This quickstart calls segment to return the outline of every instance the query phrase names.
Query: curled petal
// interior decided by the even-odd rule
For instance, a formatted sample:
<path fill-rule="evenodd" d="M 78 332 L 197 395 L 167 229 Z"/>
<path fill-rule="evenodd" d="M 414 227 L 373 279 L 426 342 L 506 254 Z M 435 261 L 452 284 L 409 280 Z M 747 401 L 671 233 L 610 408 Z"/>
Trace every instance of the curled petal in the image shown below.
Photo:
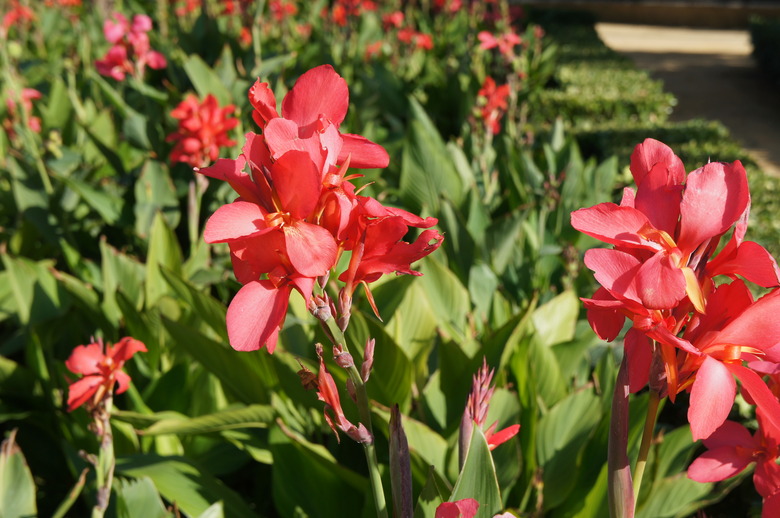
<path fill-rule="evenodd" d="M 390 158 L 386 150 L 381 146 L 359 135 L 349 134 L 342 134 L 343 141 L 343 145 L 338 156 L 338 164 L 344 163 L 348 156 L 350 159 L 350 167 L 357 168 L 384 168 L 388 166 Z"/>
<path fill-rule="evenodd" d="M 123 337 L 118 343 L 113 346 L 108 347 L 107 356 L 111 357 L 116 362 L 123 363 L 131 358 L 136 352 L 146 352 L 147 350 L 146 346 L 140 341 L 131 337 Z"/>
<path fill-rule="evenodd" d="M 222 206 L 207 220 L 204 232 L 204 240 L 209 243 L 229 242 L 254 237 L 270 231 L 274 228 L 268 226 L 265 219 L 266 212 L 257 204 L 239 200 Z"/>
<path fill-rule="evenodd" d="M 646 175 L 650 172 L 652 168 L 658 164 L 662 164 L 669 172 L 669 177 L 671 181 L 677 184 L 683 184 L 686 175 L 684 166 L 680 158 L 676 156 L 670 147 L 657 140 L 648 138 L 635 147 L 630 159 L 630 168 L 636 184 L 639 185 L 643 182 Z"/>
<path fill-rule="evenodd" d="M 282 116 L 293 121 L 300 127 L 305 127 L 314 123 L 322 116 L 334 124 L 339 125 L 345 118 L 349 103 L 349 93 L 346 81 L 329 65 L 323 65 L 312 69 L 301 75 L 293 87 L 285 97 L 282 103 Z"/>
<path fill-rule="evenodd" d="M 649 242 L 640 236 L 639 232 L 651 226 L 647 216 L 635 208 L 626 206 L 619 206 L 612 203 L 602 203 L 592 207 L 580 209 L 571 213 L 571 224 L 577 230 L 602 241 L 615 245 L 634 246 L 655 249 L 659 246 Z"/>
<path fill-rule="evenodd" d="M 249 98 L 250 102 L 254 108 L 253 117 L 255 121 L 261 128 L 265 128 L 266 124 L 271 120 L 279 116 L 276 107 L 276 100 L 273 92 L 269 87 L 268 83 L 258 81 L 249 89 Z"/>
<path fill-rule="evenodd" d="M 90 400 L 104 382 L 104 378 L 99 375 L 88 375 L 76 381 L 69 386 L 68 393 L 68 412 L 72 411 Z"/>

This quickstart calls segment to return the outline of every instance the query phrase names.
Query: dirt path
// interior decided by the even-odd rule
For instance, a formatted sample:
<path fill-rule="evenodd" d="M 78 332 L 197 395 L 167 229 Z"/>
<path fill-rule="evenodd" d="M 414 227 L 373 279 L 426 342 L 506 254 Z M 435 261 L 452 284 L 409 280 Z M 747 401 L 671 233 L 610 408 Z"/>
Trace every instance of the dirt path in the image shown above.
<path fill-rule="evenodd" d="M 632 59 L 639 68 L 649 71 L 654 78 L 662 80 L 666 89 L 679 100 L 670 119 L 678 121 L 700 118 L 719 120 L 755 159 L 764 172 L 780 177 L 780 85 L 774 85 L 757 69 L 750 55 L 751 47 L 748 31 L 738 30 L 717 30 L 600 23 L 595 27 L 605 44 Z"/>

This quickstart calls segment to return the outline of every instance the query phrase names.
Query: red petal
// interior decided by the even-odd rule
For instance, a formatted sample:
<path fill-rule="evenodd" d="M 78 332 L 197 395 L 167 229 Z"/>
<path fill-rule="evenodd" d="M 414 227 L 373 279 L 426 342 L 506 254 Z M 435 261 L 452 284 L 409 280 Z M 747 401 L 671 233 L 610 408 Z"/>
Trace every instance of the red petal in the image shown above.
<path fill-rule="evenodd" d="M 680 205 L 683 190 L 681 185 L 669 178 L 667 166 L 660 162 L 651 169 L 638 187 L 634 203 L 634 207 L 646 215 L 652 225 L 657 229 L 665 231 L 671 236 L 675 235 L 680 212 Z"/>
<path fill-rule="evenodd" d="M 299 138 L 299 127 L 292 121 L 280 117 L 269 122 L 265 130 L 263 135 L 273 158 L 277 161 L 282 156 L 292 150 L 303 151 L 307 153 L 311 161 L 315 163 L 318 169 L 322 170 L 324 166 L 327 153 L 323 148 L 321 143 L 319 134 L 315 133 L 311 136 L 307 138 Z"/>
<path fill-rule="evenodd" d="M 708 239 L 722 234 L 738 220 L 745 210 L 749 201 L 746 173 L 740 162 L 736 160 L 733 164 L 711 163 L 689 174 L 681 206 L 680 236 L 677 242 L 680 249 L 685 253 L 693 252 L 701 243 Z"/>
<path fill-rule="evenodd" d="M 642 264 L 635 256 L 619 250 L 603 249 L 590 249 L 585 253 L 584 260 L 585 265 L 594 272 L 595 279 L 614 296 L 641 303 L 635 282 L 637 274 Z"/>
<path fill-rule="evenodd" d="M 321 171 L 306 152 L 298 151 L 289 151 L 281 156 L 271 169 L 271 176 L 274 188 L 284 212 L 289 212 L 292 217 L 298 219 L 305 219 L 314 209 L 318 202 L 322 188 L 322 178 Z"/>
<path fill-rule="evenodd" d="M 625 316 L 618 310 L 624 307 L 623 302 L 616 300 L 605 288 L 601 287 L 594 294 L 592 299 L 581 299 L 587 310 L 587 319 L 593 330 L 600 338 L 606 341 L 611 341 L 615 339 L 623 328 L 625 321 Z"/>
<path fill-rule="evenodd" d="M 99 364 L 106 358 L 102 346 L 97 343 L 92 343 L 87 345 L 80 345 L 75 348 L 68 359 L 65 363 L 67 368 L 72 372 L 79 374 L 83 374 L 87 375 L 100 373 Z"/>
<path fill-rule="evenodd" d="M 251 351 L 260 349 L 274 338 L 282 324 L 288 307 L 290 288 L 286 286 L 276 289 L 269 280 L 250 282 L 242 287 L 233 299 L 228 307 L 226 320 L 230 344 L 237 351 Z"/>
<path fill-rule="evenodd" d="M 571 213 L 571 224 L 577 230 L 604 242 L 617 245 L 638 246 L 657 249 L 657 245 L 650 243 L 637 234 L 651 225 L 646 215 L 632 207 L 623 207 L 610 203 L 602 203 L 589 208 L 580 209 Z"/>
<path fill-rule="evenodd" d="M 629 393 L 636 393 L 647 385 L 649 378 L 653 353 L 652 346 L 648 337 L 643 333 L 635 328 L 631 328 L 626 334 L 624 342 L 628 365 L 629 377 Z"/>
<path fill-rule="evenodd" d="M 636 281 L 638 294 L 644 306 L 650 309 L 668 309 L 676 307 L 681 300 L 686 297 L 686 281 L 683 272 L 673 264 L 666 252 L 660 251 L 643 263 L 637 272 Z"/>
<path fill-rule="evenodd" d="M 104 381 L 103 376 L 97 375 L 90 375 L 82 378 L 71 384 L 68 391 L 68 412 L 72 411 L 91 399 L 95 393 Z"/>
<path fill-rule="evenodd" d="M 129 360 L 136 352 L 146 352 L 147 348 L 142 342 L 131 337 L 123 337 L 118 343 L 113 346 L 108 348 L 107 356 L 113 358 L 115 362 L 122 363 Z"/>
<path fill-rule="evenodd" d="M 703 441 L 704 445 L 710 450 L 718 448 L 738 446 L 748 450 L 753 450 L 760 446 L 760 442 L 755 439 L 749 430 L 742 425 L 736 422 L 727 420 L 709 437 Z"/>
<path fill-rule="evenodd" d="M 751 456 L 745 456 L 743 450 L 733 447 L 722 447 L 707 451 L 697 458 L 693 462 L 688 469 L 687 474 L 689 478 L 701 483 L 722 481 L 739 473 L 745 469 L 753 460 Z"/>
<path fill-rule="evenodd" d="M 325 275 L 335 264 L 337 256 L 337 245 L 332 235 L 325 229 L 319 226 L 304 222 L 298 222 L 293 225 L 287 225 L 283 227 L 287 255 L 292 265 L 299 274 L 306 277 L 314 277 Z"/>
<path fill-rule="evenodd" d="M 245 200 L 252 201 L 260 203 L 261 199 L 257 186 L 253 183 L 250 175 L 243 171 L 246 161 L 242 155 L 237 160 L 227 159 L 218 159 L 212 166 L 198 169 L 195 171 L 210 177 L 228 182 L 235 191 Z"/>
<path fill-rule="evenodd" d="M 747 392 L 749 396 L 754 402 L 764 417 L 763 424 L 776 430 L 780 430 L 780 403 L 758 374 L 747 368 L 740 365 L 725 363 L 726 367 L 738 378 L 742 385 L 742 390 Z M 773 431 L 769 433 L 773 436 L 778 435 Z"/>
<path fill-rule="evenodd" d="M 282 116 L 293 121 L 299 126 L 303 127 L 313 123 L 323 115 L 334 124 L 339 125 L 345 118 L 349 103 L 349 93 L 346 81 L 336 73 L 331 65 L 322 65 L 306 72 L 299 78 L 291 90 L 285 97 L 282 104 Z"/>
<path fill-rule="evenodd" d="M 120 394 L 126 391 L 129 387 L 131 380 L 130 376 L 122 370 L 115 370 L 114 373 L 114 378 L 118 386 L 115 392 L 116 394 Z"/>
<path fill-rule="evenodd" d="M 726 419 L 733 405 L 736 392 L 736 383 L 729 369 L 722 363 L 705 355 L 704 361 L 697 372 L 691 391 L 688 416 L 694 441 L 709 437 Z"/>
<path fill-rule="evenodd" d="M 259 127 L 264 128 L 267 123 L 278 116 L 275 97 L 273 91 L 269 88 L 268 83 L 258 81 L 249 89 L 249 98 L 250 102 L 256 111 L 252 114 Z"/>
<path fill-rule="evenodd" d="M 386 150 L 381 146 L 359 135 L 347 134 L 342 134 L 343 141 L 343 145 L 338 156 L 338 163 L 342 165 L 349 155 L 350 158 L 350 167 L 357 168 L 384 168 L 388 166 L 390 158 Z"/>
<path fill-rule="evenodd" d="M 204 240 L 209 243 L 229 242 L 256 236 L 268 232 L 274 228 L 267 225 L 265 218 L 266 213 L 260 206 L 254 203 L 239 200 L 222 206 L 207 220 L 204 231 Z"/>
<path fill-rule="evenodd" d="M 768 349 L 780 343 L 780 305 L 780 290 L 775 290 L 756 301 L 730 322 L 721 332 L 711 336 L 703 346 L 707 346 L 720 344 L 749 346 L 761 349 Z"/>
<path fill-rule="evenodd" d="M 680 158 L 676 156 L 670 147 L 656 140 L 647 138 L 643 142 L 635 147 L 630 159 L 630 169 L 637 185 L 640 185 L 650 170 L 657 164 L 663 164 L 669 171 L 670 178 L 677 184 L 682 184 L 685 179 L 685 171 L 684 166 Z"/>
<path fill-rule="evenodd" d="M 508 427 L 498 432 L 494 433 L 489 437 L 488 442 L 489 448 L 491 451 L 497 447 L 510 439 L 516 435 L 519 431 L 520 425 L 515 424 Z"/>
<path fill-rule="evenodd" d="M 767 250 L 757 243 L 745 241 L 738 246 L 732 245 L 737 241 L 733 237 L 723 250 L 712 260 L 706 266 L 708 275 L 712 277 L 719 275 L 740 275 L 749 281 L 764 287 L 772 287 L 780 285 L 780 270 L 775 260 Z"/>

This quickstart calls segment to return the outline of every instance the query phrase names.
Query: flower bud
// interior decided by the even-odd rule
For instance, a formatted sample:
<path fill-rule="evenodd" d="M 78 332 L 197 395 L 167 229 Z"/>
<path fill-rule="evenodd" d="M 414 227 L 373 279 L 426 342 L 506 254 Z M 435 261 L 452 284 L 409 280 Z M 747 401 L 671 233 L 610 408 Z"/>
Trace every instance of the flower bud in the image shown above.
<path fill-rule="evenodd" d="M 354 366 L 354 362 L 353 358 L 350 353 L 346 352 L 341 344 L 333 346 L 333 357 L 336 364 L 345 369 L 348 369 Z"/>
<path fill-rule="evenodd" d="M 357 398 L 356 389 L 354 384 L 351 378 L 348 378 L 346 382 L 346 386 L 348 394 L 355 404 L 357 404 Z"/>
<path fill-rule="evenodd" d="M 361 367 L 361 377 L 364 383 L 368 381 L 373 364 L 374 356 L 375 340 L 376 339 L 372 338 L 367 341 L 364 354 L 364 361 Z"/>
<path fill-rule="evenodd" d="M 352 427 L 346 432 L 348 436 L 357 442 L 363 444 L 373 444 L 373 437 L 371 434 L 362 423 L 359 423 L 357 427 Z"/>

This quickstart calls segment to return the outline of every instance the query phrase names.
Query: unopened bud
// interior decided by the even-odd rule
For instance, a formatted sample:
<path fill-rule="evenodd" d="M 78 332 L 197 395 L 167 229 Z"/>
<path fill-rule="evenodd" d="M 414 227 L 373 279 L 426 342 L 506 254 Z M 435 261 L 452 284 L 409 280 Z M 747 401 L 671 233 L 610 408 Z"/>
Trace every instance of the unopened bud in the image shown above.
<path fill-rule="evenodd" d="M 329 299 L 316 295 L 309 300 L 308 308 L 311 314 L 316 318 L 324 322 L 332 318 L 331 305 Z"/>
<path fill-rule="evenodd" d="M 339 344 L 333 347 L 333 354 L 334 360 L 341 368 L 348 369 L 354 366 L 354 362 L 353 358 L 350 353 L 344 351 L 343 346 Z"/>
<path fill-rule="evenodd" d="M 320 288 L 324 290 L 326 285 L 327 285 L 328 279 L 329 281 L 330 270 L 327 271 L 325 275 L 319 276 L 317 279 L 318 284 Z"/>
<path fill-rule="evenodd" d="M 373 364 L 374 358 L 375 340 L 376 339 L 372 338 L 367 341 L 364 354 L 364 360 L 361 367 L 361 377 L 364 383 L 368 381 Z"/>
<path fill-rule="evenodd" d="M 371 434 L 362 423 L 359 423 L 357 427 L 353 427 L 346 431 L 348 436 L 357 442 L 363 444 L 373 444 L 373 437 Z"/>
<path fill-rule="evenodd" d="M 350 321 L 352 300 L 351 296 L 345 288 L 339 291 L 338 304 L 338 310 L 339 316 L 338 321 L 339 328 L 343 331 L 345 331 Z"/>
<path fill-rule="evenodd" d="M 316 343 L 315 346 L 315 350 L 318 357 L 319 358 L 321 359 L 322 357 L 323 351 L 323 347 L 321 343 Z"/>

